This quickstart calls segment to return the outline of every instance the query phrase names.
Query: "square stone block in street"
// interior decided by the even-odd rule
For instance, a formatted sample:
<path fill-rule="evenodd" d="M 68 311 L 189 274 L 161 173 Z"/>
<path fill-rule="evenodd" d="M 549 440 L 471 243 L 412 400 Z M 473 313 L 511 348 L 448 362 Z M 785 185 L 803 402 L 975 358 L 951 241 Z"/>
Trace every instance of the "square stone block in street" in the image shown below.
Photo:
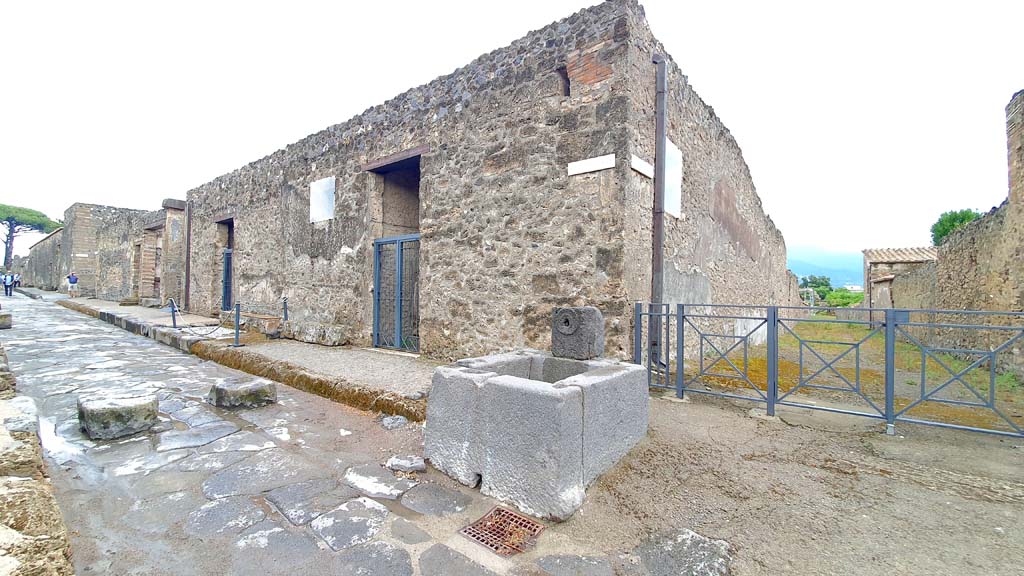
<path fill-rule="evenodd" d="M 156 395 L 128 397 L 79 397 L 77 403 L 79 425 L 89 438 L 107 440 L 131 435 L 151 428 L 158 420 L 158 399 Z"/>
<path fill-rule="evenodd" d="M 557 520 L 566 520 L 582 504 L 587 486 L 611 467 L 646 435 L 648 422 L 648 397 L 644 367 L 603 359 L 582 361 L 553 357 L 546 353 L 529 350 L 461 360 L 454 365 L 440 367 L 435 370 L 425 429 L 425 455 L 436 468 L 467 486 L 480 485 L 481 492 L 513 504 L 527 514 Z"/>
<path fill-rule="evenodd" d="M 253 380 L 242 378 L 233 378 L 214 384 L 211 388 L 206 399 L 209 403 L 219 407 L 228 408 L 254 408 L 277 402 L 277 394 L 276 383 L 262 378 Z"/>
<path fill-rule="evenodd" d="M 11 313 L 0 313 L 0 329 L 11 329 L 13 316 Z"/>

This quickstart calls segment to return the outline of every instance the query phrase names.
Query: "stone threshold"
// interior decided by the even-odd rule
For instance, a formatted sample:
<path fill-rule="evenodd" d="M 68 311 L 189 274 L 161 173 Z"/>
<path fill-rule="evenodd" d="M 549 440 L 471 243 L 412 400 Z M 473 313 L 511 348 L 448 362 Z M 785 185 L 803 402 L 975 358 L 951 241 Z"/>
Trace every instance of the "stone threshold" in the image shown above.
<path fill-rule="evenodd" d="M 205 360 L 216 362 L 221 365 L 275 381 L 362 410 L 403 416 L 413 421 L 423 421 L 426 416 L 426 399 L 413 400 L 395 392 L 381 390 L 342 378 L 324 375 L 287 361 L 270 358 L 250 348 L 243 347 L 233 348 L 230 340 L 212 340 L 185 333 L 169 327 L 155 326 L 126 314 L 103 311 L 78 300 L 63 299 L 55 302 L 63 307 L 91 316 L 135 334 L 147 337 Z M 262 336 L 247 332 L 245 339 Z"/>

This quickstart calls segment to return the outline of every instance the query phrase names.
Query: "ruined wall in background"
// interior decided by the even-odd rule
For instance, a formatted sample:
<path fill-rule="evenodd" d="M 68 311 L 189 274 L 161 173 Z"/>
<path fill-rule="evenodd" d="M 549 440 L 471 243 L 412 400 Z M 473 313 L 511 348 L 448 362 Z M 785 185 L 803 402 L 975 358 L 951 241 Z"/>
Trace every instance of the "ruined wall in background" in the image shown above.
<path fill-rule="evenodd" d="M 929 262 L 910 267 L 905 270 L 901 270 L 888 285 L 888 295 L 891 300 L 891 307 L 905 309 L 933 309 L 937 301 L 936 296 L 937 262 Z M 890 302 L 886 301 L 882 303 L 876 303 L 874 308 L 883 308 L 890 307 Z"/>
<path fill-rule="evenodd" d="M 185 278 L 185 255 L 187 251 L 186 218 L 185 201 L 168 199 L 163 201 L 164 222 L 160 229 L 162 245 L 158 263 L 160 278 L 158 296 L 162 304 L 173 298 L 180 306 L 183 301 Z"/>
<path fill-rule="evenodd" d="M 330 344 L 369 344 L 372 324 L 373 240 L 384 234 L 382 218 L 383 178 L 363 169 L 364 164 L 420 146 L 420 332 L 422 352 L 446 359 L 525 346 L 548 347 L 552 307 L 590 303 L 602 309 L 608 322 L 608 348 L 610 355 L 627 355 L 631 306 L 624 284 L 623 196 L 617 171 L 610 170 L 568 177 L 567 163 L 610 153 L 626 157 L 625 51 L 627 2 L 610 2 L 580 12 L 481 57 L 466 66 L 189 192 L 192 211 L 190 307 L 201 313 L 215 312 L 220 304 L 220 240 L 218 223 L 230 218 L 234 223 L 236 299 L 269 307 L 288 296 L 290 319 L 286 332 L 299 339 Z M 309 183 L 330 176 L 336 177 L 334 220 L 309 223 Z"/>
<path fill-rule="evenodd" d="M 136 294 L 136 280 L 134 276 L 134 247 L 136 239 L 142 232 L 144 224 L 156 213 L 138 210 L 120 209 L 110 209 L 106 207 L 93 207 L 92 218 L 95 225 L 95 275 L 95 284 L 85 283 L 84 277 L 82 290 L 84 294 L 93 295 L 100 299 L 116 301 L 131 298 Z M 79 238 L 75 238 L 74 249 L 79 250 Z"/>
<path fill-rule="evenodd" d="M 31 247 L 29 255 L 22 260 L 22 285 L 48 290 L 57 290 L 60 286 L 67 273 L 62 267 L 63 260 L 61 251 L 63 239 L 63 227 L 48 235 Z"/>

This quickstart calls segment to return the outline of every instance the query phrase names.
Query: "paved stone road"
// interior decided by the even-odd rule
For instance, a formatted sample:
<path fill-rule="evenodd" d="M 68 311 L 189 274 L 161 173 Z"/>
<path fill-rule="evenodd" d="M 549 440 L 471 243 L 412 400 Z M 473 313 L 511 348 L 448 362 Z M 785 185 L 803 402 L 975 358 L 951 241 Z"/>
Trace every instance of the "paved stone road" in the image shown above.
<path fill-rule="evenodd" d="M 19 297 L 2 301 L 5 309 L 15 312 L 15 328 L 1 335 L 18 379 L 18 392 L 35 400 L 41 436 L 61 507 L 70 531 L 76 571 L 80 574 L 441 574 L 448 569 L 436 560 L 453 556 L 470 567 L 470 574 L 488 572 L 438 540 L 459 547 L 456 531 L 470 516 L 477 517 L 494 504 L 473 491 L 458 488 L 434 471 L 399 479 L 380 465 L 393 455 L 421 455 L 422 428 L 413 424 L 389 432 L 367 414 L 279 384 L 279 404 L 257 409 L 222 411 L 202 401 L 213 382 L 242 374 L 190 356 L 49 303 Z M 92 442 L 78 432 L 76 397 L 110 389 L 160 395 L 161 423 L 149 432 L 110 442 Z M 400 504 L 404 492 L 418 511 Z M 481 549 L 466 554 L 489 554 Z"/>
<path fill-rule="evenodd" d="M 589 533 L 570 535 L 570 523 L 548 526 L 535 549 L 507 560 L 460 536 L 457 531 L 499 503 L 458 485 L 435 470 L 395 475 L 381 465 L 393 456 L 422 456 L 422 426 L 411 423 L 389 431 L 373 415 L 279 384 L 277 405 L 225 412 L 203 401 L 211 385 L 222 379 L 251 376 L 200 359 L 59 306 L 18 295 L 0 302 L 15 315 L 14 328 L 0 333 L 18 382 L 19 404 L 36 406 L 40 436 L 58 501 L 68 527 L 77 574 L 125 575 L 294 574 L 462 576 L 506 574 L 510 576 L 668 576 L 687 566 L 699 568 L 692 574 L 724 574 L 725 543 L 709 541 L 685 530 L 667 540 L 652 540 L 628 554 L 602 552 L 602 540 Z M 91 441 L 79 432 L 76 407 L 78 396 L 111 392 L 159 395 L 160 422 L 153 430 L 114 441 Z"/>

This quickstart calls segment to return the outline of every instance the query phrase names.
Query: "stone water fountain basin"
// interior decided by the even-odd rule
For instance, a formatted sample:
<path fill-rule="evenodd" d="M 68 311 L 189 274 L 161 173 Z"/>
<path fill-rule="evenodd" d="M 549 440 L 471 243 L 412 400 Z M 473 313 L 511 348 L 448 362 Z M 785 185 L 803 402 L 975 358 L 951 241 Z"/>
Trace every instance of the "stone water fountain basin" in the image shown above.
<path fill-rule="evenodd" d="M 435 467 L 467 486 L 479 486 L 482 493 L 513 504 L 527 514 L 559 521 L 567 519 L 583 503 L 586 487 L 611 467 L 646 435 L 648 424 L 648 394 L 645 368 L 608 359 L 578 360 L 556 357 L 541 351 L 523 350 L 514 352 L 460 360 L 454 364 L 437 368 L 433 377 L 425 431 L 425 455 Z"/>

